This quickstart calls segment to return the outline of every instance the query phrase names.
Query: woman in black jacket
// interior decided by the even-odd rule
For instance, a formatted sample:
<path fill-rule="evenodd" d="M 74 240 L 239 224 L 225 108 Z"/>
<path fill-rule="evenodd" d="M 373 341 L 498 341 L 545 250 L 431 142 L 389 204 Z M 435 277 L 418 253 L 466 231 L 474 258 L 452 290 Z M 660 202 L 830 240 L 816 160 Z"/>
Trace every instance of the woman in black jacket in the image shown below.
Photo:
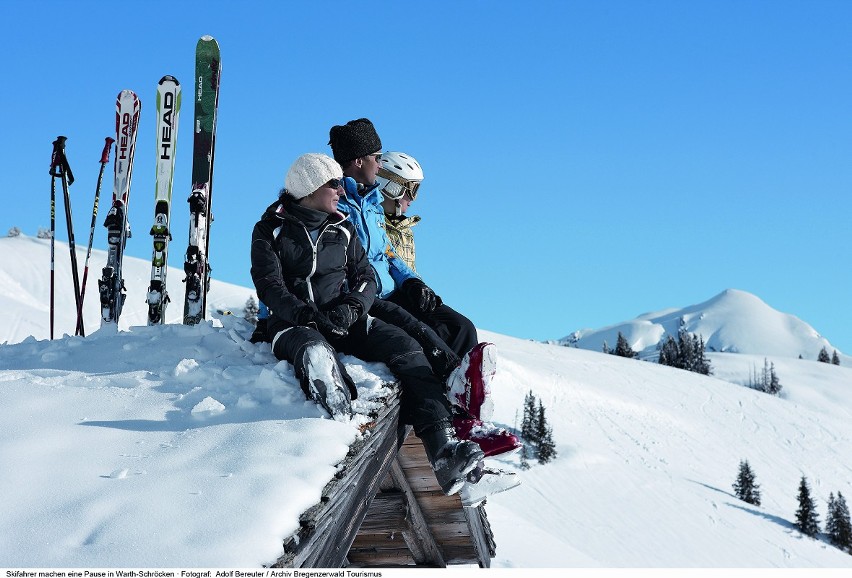
<path fill-rule="evenodd" d="M 291 363 L 306 395 L 320 403 L 335 419 L 344 419 L 351 415 L 351 399 L 357 395 L 354 385 L 336 355 L 336 350 L 369 361 L 383 361 L 402 384 L 400 420 L 414 426 L 415 432 L 422 440 L 438 481 L 445 493 L 452 494 L 460 490 L 466 476 L 485 455 L 475 442 L 457 440 L 451 423 L 451 412 L 442 381 L 435 375 L 420 345 L 402 329 L 367 315 L 376 296 L 376 283 L 373 270 L 351 224 L 337 209 L 343 173 L 339 165 L 327 155 L 309 153 L 299 157 L 288 171 L 281 197 L 267 209 L 253 231 L 251 251 L 251 273 L 259 299 L 269 307 L 268 331 L 273 338 L 272 349 L 277 358 Z"/>

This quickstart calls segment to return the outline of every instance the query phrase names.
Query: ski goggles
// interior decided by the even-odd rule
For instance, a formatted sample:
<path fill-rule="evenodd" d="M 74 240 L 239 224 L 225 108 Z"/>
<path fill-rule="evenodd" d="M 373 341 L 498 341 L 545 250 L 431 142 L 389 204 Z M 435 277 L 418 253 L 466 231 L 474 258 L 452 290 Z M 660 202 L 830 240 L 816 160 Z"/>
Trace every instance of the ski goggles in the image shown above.
<path fill-rule="evenodd" d="M 413 202 L 416 199 L 421 182 L 417 181 L 411 181 L 404 179 L 398 175 L 383 168 L 379 168 L 377 175 L 389 181 L 387 185 L 382 190 L 383 194 L 387 197 L 393 200 L 400 200 L 406 193 Z"/>

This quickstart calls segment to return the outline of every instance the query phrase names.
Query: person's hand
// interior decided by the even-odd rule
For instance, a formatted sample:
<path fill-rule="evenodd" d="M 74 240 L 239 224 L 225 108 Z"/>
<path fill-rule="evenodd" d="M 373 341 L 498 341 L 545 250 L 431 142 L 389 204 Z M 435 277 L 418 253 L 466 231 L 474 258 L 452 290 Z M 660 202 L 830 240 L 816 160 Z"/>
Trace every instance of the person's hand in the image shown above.
<path fill-rule="evenodd" d="M 322 312 L 318 311 L 312 317 L 311 324 L 315 325 L 317 330 L 328 339 L 340 339 L 346 337 L 348 334 L 348 327 L 341 326 L 329 318 L 329 316 Z"/>
<path fill-rule="evenodd" d="M 431 288 L 428 287 L 422 280 L 415 278 L 411 278 L 403 283 L 402 289 L 410 300 L 416 305 L 421 312 L 425 313 L 429 313 L 433 312 L 440 301 L 440 299 Z"/>
<path fill-rule="evenodd" d="M 344 303 L 335 307 L 327 313 L 328 319 L 333 323 L 339 326 L 347 329 L 353 325 L 357 321 L 360 316 L 359 312 L 355 308 L 348 304 Z"/>

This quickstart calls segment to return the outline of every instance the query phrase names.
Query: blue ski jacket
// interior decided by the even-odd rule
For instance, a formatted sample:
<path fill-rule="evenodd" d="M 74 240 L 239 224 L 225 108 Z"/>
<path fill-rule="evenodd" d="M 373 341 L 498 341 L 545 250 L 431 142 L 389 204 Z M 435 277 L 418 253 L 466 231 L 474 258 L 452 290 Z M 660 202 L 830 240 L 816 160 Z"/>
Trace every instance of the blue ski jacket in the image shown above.
<path fill-rule="evenodd" d="M 359 239 L 367 254 L 368 261 L 375 271 L 378 288 L 377 295 L 382 298 L 387 298 L 409 278 L 420 278 L 396 253 L 385 229 L 385 217 L 382 205 L 382 195 L 376 186 L 365 190 L 363 195 L 358 193 L 358 184 L 350 177 L 343 177 L 344 193 L 339 199 L 338 210 L 347 216 L 354 225 Z"/>

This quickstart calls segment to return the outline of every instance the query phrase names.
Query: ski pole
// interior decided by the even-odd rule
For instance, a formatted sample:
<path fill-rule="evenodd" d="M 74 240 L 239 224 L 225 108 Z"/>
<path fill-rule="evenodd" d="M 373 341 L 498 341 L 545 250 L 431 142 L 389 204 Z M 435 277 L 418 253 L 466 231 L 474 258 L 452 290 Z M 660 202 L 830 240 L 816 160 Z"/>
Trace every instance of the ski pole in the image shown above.
<path fill-rule="evenodd" d="M 109 160 L 110 150 L 115 139 L 109 137 L 105 137 L 105 142 L 100 163 L 101 164 L 97 181 L 93 207 L 91 224 L 86 256 L 80 298 L 80 309 L 78 314 L 82 328 L 83 307 L 89 266 L 89 262 L 92 249 L 99 203 L 99 198 L 105 167 Z"/>
<path fill-rule="evenodd" d="M 65 154 L 65 146 L 66 136 L 57 137 L 58 155 L 57 174 L 61 179 L 64 197 L 67 229 L 69 238 L 69 246 L 71 261 L 72 274 L 75 296 L 75 301 L 77 312 L 77 321 L 75 331 L 75 335 L 85 335 L 81 314 L 80 288 L 76 252 L 76 246 L 74 238 L 72 212 L 71 208 L 69 186 L 74 183 L 74 178 Z"/>
<path fill-rule="evenodd" d="M 58 175 L 59 155 L 59 138 L 53 144 L 53 149 L 50 168 L 49 172 L 51 176 L 50 221 L 50 323 L 50 339 L 54 340 L 55 300 L 54 288 L 55 286 L 55 207 L 56 195 L 55 180 Z"/>

